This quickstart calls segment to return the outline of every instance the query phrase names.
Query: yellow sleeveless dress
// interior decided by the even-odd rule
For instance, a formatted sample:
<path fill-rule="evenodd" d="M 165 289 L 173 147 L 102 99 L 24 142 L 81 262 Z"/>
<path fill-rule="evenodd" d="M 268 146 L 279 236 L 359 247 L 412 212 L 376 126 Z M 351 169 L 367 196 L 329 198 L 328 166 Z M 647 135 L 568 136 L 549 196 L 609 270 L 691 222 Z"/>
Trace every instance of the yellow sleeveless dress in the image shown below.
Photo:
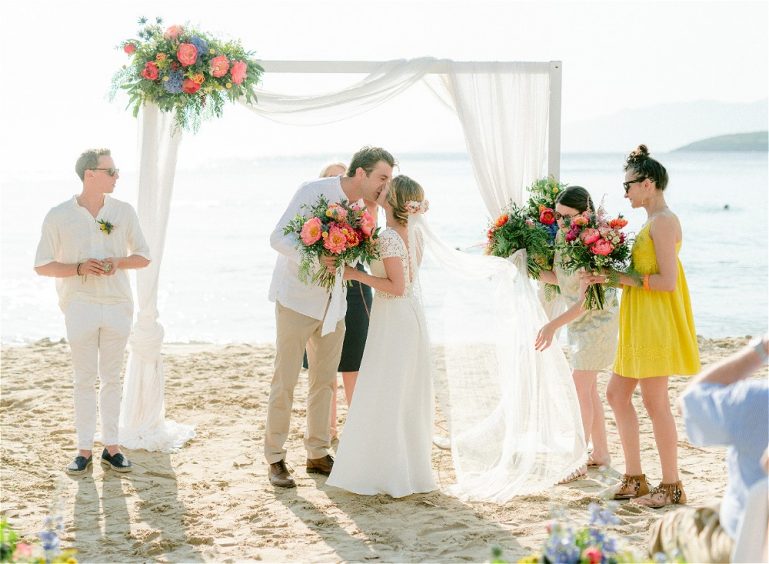
<path fill-rule="evenodd" d="M 697 374 L 701 368 L 696 334 L 686 279 L 681 262 L 677 259 L 678 274 L 675 288 L 672 292 L 648 290 L 638 287 L 623 286 L 620 309 L 618 346 L 613 371 L 620 376 L 639 379 L 662 376 L 679 375 L 687 376 Z M 653 239 L 650 235 L 650 224 L 646 224 L 638 234 L 632 247 L 632 263 L 635 270 L 642 275 L 659 273 Z M 680 251 L 681 242 L 676 244 L 676 254 Z"/>

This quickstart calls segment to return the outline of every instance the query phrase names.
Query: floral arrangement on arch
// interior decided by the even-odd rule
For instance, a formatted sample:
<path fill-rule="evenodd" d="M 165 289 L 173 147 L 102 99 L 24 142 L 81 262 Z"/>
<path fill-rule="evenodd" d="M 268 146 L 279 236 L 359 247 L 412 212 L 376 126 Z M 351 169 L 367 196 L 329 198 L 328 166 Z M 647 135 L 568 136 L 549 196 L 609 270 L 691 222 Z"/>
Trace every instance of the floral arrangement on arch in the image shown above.
<path fill-rule="evenodd" d="M 152 24 L 145 18 L 141 18 L 138 38 L 124 40 L 119 46 L 132 61 L 113 75 L 111 97 L 115 96 L 118 90 L 125 90 L 129 97 L 128 107 L 132 107 L 135 117 L 144 102 L 156 103 L 162 111 L 174 112 L 176 123 L 181 129 L 197 131 L 202 120 L 221 116 L 226 101 L 234 102 L 242 98 L 248 103 L 256 101 L 255 89 L 264 71 L 249 51 L 245 51 L 239 41 L 223 41 L 191 26 L 173 25 L 164 29 L 160 17 Z"/>
<path fill-rule="evenodd" d="M 360 202 L 349 203 L 345 200 L 338 203 L 330 203 L 322 194 L 314 205 L 306 206 L 307 212 L 303 215 L 298 215 L 285 226 L 283 235 L 294 234 L 298 237 L 297 246 L 301 254 L 299 277 L 304 283 L 313 283 L 329 289 L 333 287 L 335 282 L 335 274 L 329 272 L 318 259 L 322 256 L 333 256 L 337 267 L 347 263 L 362 262 L 367 264 L 378 258 L 379 254 L 375 242 L 378 237 L 379 228 L 375 228 L 375 219 Z"/>

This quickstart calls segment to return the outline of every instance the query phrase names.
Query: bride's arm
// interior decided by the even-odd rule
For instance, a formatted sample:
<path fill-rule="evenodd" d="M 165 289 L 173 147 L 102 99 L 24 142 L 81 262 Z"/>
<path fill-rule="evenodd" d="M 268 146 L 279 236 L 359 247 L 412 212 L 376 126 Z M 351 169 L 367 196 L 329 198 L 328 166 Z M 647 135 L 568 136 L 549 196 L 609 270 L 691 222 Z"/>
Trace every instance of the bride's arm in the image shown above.
<path fill-rule="evenodd" d="M 382 259 L 385 269 L 386 277 L 377 277 L 348 266 L 345 267 L 344 278 L 347 280 L 355 280 L 371 287 L 378 291 L 381 291 L 396 296 L 402 296 L 405 292 L 405 275 L 401 259 L 396 256 Z"/>

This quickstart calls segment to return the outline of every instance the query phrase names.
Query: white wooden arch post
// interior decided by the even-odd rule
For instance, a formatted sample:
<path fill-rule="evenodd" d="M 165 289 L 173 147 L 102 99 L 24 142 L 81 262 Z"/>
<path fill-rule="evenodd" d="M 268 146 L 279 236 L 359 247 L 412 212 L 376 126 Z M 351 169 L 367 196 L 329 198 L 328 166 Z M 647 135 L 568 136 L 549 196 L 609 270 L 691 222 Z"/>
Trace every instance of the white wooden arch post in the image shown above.
<path fill-rule="evenodd" d="M 301 124 L 306 116 L 326 112 L 331 108 L 342 108 L 330 121 L 335 121 L 372 109 L 428 75 L 438 79 L 436 84 L 428 84 L 438 97 L 454 109 L 462 125 L 477 184 L 490 215 L 494 216 L 510 201 L 522 204 L 523 188 L 541 176 L 545 159 L 549 176 L 560 178 L 561 100 L 561 62 L 460 62 L 442 59 L 423 58 L 382 62 L 328 61 L 259 61 L 266 73 L 316 74 L 323 73 L 368 75 L 361 82 L 334 93 L 316 96 L 291 96 L 257 91 L 258 103 L 247 108 L 258 114 L 275 120 Z M 195 434 L 193 427 L 165 420 L 163 364 L 160 354 L 164 330 L 158 321 L 157 298 L 158 282 L 181 133 L 173 127 L 172 116 L 159 111 L 156 106 L 147 103 L 141 111 L 139 183 L 137 211 L 151 250 L 152 266 L 137 275 L 138 313 L 132 336 L 121 411 L 121 444 L 130 448 L 167 451 L 179 447 Z"/>

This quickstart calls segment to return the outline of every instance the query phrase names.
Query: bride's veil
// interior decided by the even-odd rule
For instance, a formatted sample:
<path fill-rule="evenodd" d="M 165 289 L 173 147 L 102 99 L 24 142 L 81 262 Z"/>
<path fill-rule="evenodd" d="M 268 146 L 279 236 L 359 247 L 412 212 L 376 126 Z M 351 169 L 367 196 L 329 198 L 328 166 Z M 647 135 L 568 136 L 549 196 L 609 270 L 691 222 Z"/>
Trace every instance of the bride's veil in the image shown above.
<path fill-rule="evenodd" d="M 436 386 L 445 385 L 448 389 L 451 448 L 457 483 L 449 491 L 463 499 L 505 502 L 513 496 L 545 490 L 586 462 L 586 449 L 578 403 L 568 364 L 557 342 L 542 353 L 534 349 L 535 333 L 548 321 L 527 274 L 525 252 L 519 251 L 508 260 L 460 251 L 451 247 L 433 232 L 423 216 L 413 215 L 409 222 L 409 240 L 416 242 L 414 256 L 423 245 L 424 255 L 418 273 L 414 288 L 425 306 L 436 374 L 446 378 L 436 378 Z"/>

